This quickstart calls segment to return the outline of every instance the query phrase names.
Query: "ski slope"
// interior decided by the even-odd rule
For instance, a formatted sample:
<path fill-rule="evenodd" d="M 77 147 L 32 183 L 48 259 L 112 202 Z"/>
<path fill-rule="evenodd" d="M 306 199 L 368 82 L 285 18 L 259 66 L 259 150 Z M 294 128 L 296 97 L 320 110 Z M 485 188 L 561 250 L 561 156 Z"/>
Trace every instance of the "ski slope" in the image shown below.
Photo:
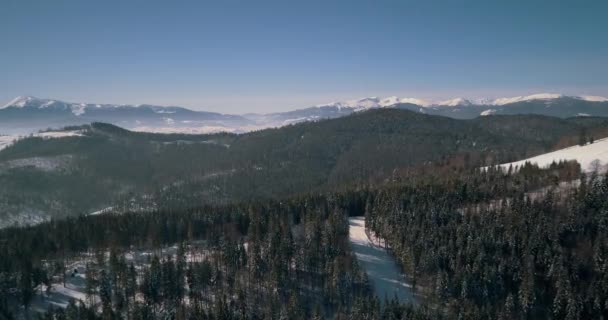
<path fill-rule="evenodd" d="M 406 281 L 405 277 L 401 272 L 394 259 L 385 249 L 376 245 L 370 240 L 365 231 L 365 221 L 364 217 L 351 217 L 349 220 L 349 239 L 353 250 L 360 265 L 366 272 L 371 285 L 378 298 L 382 300 L 385 298 L 391 299 L 396 296 L 400 302 L 411 303 L 415 303 L 415 297 L 411 287 Z"/>
<path fill-rule="evenodd" d="M 540 168 L 550 166 L 553 161 L 558 162 L 561 160 L 575 160 L 581 165 L 581 169 L 586 172 L 591 172 L 599 165 L 600 171 L 605 171 L 608 164 L 608 137 L 597 141 L 592 144 L 588 144 L 584 146 L 575 146 L 555 151 L 519 161 L 502 164 L 499 166 L 504 169 L 508 169 L 510 165 L 514 168 L 518 166 L 521 167 L 527 162 L 533 164 L 537 164 Z"/>

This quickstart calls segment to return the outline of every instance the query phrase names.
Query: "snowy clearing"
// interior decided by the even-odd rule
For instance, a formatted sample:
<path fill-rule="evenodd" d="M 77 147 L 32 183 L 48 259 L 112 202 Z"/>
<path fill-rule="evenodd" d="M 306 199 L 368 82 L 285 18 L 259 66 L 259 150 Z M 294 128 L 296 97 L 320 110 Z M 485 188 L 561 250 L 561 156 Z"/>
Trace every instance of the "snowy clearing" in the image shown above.
<path fill-rule="evenodd" d="M 83 136 L 82 131 L 50 131 L 33 134 L 27 136 L 13 135 L 0 135 L 0 150 L 1 150 L 11 145 L 18 140 L 29 137 L 38 137 L 46 139 L 54 138 L 58 138 L 79 136 Z"/>
<path fill-rule="evenodd" d="M 33 136 L 37 137 L 46 138 L 61 138 L 66 137 L 83 136 L 82 132 L 79 130 L 75 130 L 71 131 L 50 131 L 38 133 L 33 135 Z"/>
<path fill-rule="evenodd" d="M 589 172 L 593 171 L 597 168 L 604 172 L 608 163 L 608 138 L 595 141 L 594 143 L 583 146 L 575 146 L 555 151 L 519 161 L 502 164 L 499 166 L 504 169 L 508 169 L 510 165 L 514 168 L 523 166 L 526 162 L 530 162 L 532 164 L 537 164 L 540 168 L 550 166 L 552 162 L 558 162 L 562 160 L 568 161 L 575 160 L 580 164 L 583 171 Z"/>
<path fill-rule="evenodd" d="M 353 250 L 360 265 L 366 272 L 371 285 L 376 294 L 380 299 L 397 297 L 400 302 L 405 302 L 416 303 L 416 298 L 412 290 L 411 285 L 407 283 L 405 278 L 391 255 L 383 248 L 376 245 L 370 240 L 365 231 L 365 221 L 364 217 L 351 217 L 349 220 L 349 239 Z"/>
<path fill-rule="evenodd" d="M 52 220 L 50 216 L 44 212 L 40 210 L 32 208 L 22 208 L 18 213 L 14 214 L 6 214 L 0 215 L 0 229 L 11 227 L 27 226 L 34 225 Z"/>
<path fill-rule="evenodd" d="M 97 271 L 104 269 L 108 270 L 106 266 L 100 267 L 93 252 L 84 252 L 74 257 L 70 258 L 65 266 L 65 272 L 52 277 L 50 289 L 42 284 L 36 287 L 29 310 L 19 308 L 18 319 L 34 319 L 38 314 L 43 313 L 51 307 L 56 308 L 66 308 L 71 300 L 80 301 L 84 303 L 98 305 L 100 301 L 97 293 L 87 298 L 86 291 L 86 280 L 87 268 L 92 268 Z M 137 271 L 149 267 L 151 258 L 155 255 L 162 259 L 171 258 L 175 260 L 179 251 L 179 245 L 173 245 L 152 249 L 132 249 L 122 253 L 127 264 L 133 263 Z M 200 262 L 212 259 L 213 251 L 208 249 L 205 241 L 194 241 L 186 246 L 185 262 Z M 9 303 L 18 303 L 19 296 L 13 294 Z M 106 262 L 110 257 L 110 251 L 103 252 Z M 45 263 L 52 264 L 55 260 L 50 260 Z M 65 287 L 62 281 L 65 277 Z"/>

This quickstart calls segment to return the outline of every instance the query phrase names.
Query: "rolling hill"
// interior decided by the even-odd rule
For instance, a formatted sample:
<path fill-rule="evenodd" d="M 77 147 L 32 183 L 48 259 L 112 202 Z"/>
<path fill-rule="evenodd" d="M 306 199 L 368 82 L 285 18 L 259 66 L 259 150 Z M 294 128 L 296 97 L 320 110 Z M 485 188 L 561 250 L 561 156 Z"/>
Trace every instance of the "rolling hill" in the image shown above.
<path fill-rule="evenodd" d="M 79 134 L 53 139 L 37 136 L 20 140 L 0 152 L 0 205 L 4 216 L 19 217 L 26 215 L 36 221 L 50 217 L 89 213 L 120 204 L 127 210 L 134 210 L 141 206 L 155 206 L 159 204 L 175 207 L 212 202 L 223 203 L 238 200 L 273 198 L 311 191 L 382 183 L 399 169 L 415 166 L 438 166 L 453 165 L 464 167 L 509 162 L 550 151 L 563 144 L 575 144 L 581 131 L 607 136 L 608 120 L 600 118 L 561 119 L 541 116 L 498 116 L 459 120 L 396 109 L 381 109 L 358 113 L 338 119 L 311 122 L 237 135 L 225 133 L 201 135 L 144 133 L 129 131 L 109 124 L 97 123 L 64 129 Z M 13 222 L 18 219 L 4 219 Z"/>

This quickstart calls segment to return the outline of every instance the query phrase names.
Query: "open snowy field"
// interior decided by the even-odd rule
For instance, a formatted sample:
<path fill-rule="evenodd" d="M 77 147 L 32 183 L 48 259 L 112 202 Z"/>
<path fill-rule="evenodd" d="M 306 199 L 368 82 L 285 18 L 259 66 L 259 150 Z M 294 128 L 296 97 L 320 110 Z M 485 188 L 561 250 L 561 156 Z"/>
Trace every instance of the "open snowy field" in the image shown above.
<path fill-rule="evenodd" d="M 397 297 L 400 302 L 408 302 L 415 303 L 416 299 L 411 287 L 406 281 L 404 276 L 401 272 L 394 259 L 385 249 L 376 245 L 370 240 L 365 231 L 365 221 L 364 217 L 351 217 L 349 220 L 349 239 L 353 250 L 360 265 L 366 272 L 374 291 L 380 299 Z"/>
<path fill-rule="evenodd" d="M 598 164 L 602 167 L 598 168 L 605 171 L 608 163 L 608 137 L 597 141 L 592 144 L 588 144 L 584 146 L 574 146 L 522 160 L 515 162 L 501 164 L 500 167 L 507 170 L 512 165 L 514 169 L 517 166 L 522 166 L 527 162 L 538 165 L 540 167 L 548 167 L 553 162 L 558 162 L 561 160 L 575 160 L 580 164 L 583 171 L 589 172 L 595 170 Z"/>

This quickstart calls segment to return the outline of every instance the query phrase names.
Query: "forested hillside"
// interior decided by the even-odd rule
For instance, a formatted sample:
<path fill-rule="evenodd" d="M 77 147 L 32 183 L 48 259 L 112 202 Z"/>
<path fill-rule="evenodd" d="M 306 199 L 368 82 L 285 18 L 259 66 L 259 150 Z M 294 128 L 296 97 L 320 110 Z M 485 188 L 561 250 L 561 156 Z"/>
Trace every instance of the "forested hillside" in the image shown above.
<path fill-rule="evenodd" d="M 577 143 L 582 133 L 599 137 L 607 134 L 608 120 L 600 118 L 562 119 L 539 116 L 495 116 L 463 121 L 400 110 L 373 110 L 338 119 L 307 123 L 239 135 L 229 134 L 195 135 L 135 133 L 110 125 L 100 123 L 67 129 L 78 131 L 81 136 L 54 139 L 30 138 L 22 140 L 0 152 L 0 207 L 4 216 L 28 215 L 42 221 L 52 217 L 86 214 L 112 206 L 131 210 L 138 207 L 175 206 L 180 205 L 172 195 L 178 194 L 196 199 L 199 204 L 274 198 L 314 191 L 329 190 L 351 186 L 365 186 L 383 183 L 408 168 L 471 167 L 512 161 L 551 150 L 560 146 Z"/>
<path fill-rule="evenodd" d="M 306 319 L 314 317 L 331 317 L 336 314 L 345 314 L 357 300 L 370 298 L 365 277 L 354 262 L 348 243 L 348 230 L 345 199 L 311 196 L 282 202 L 269 201 L 219 207 L 203 207 L 179 212 L 159 211 L 126 214 L 109 214 L 76 218 L 39 225 L 30 229 L 4 229 L 0 236 L 0 315 L 9 316 L 19 310 L 21 304 L 28 310 L 37 308 L 43 286 L 50 293 L 72 283 L 79 265 L 85 279 L 82 301 L 73 301 L 64 312 L 72 319 L 91 318 L 117 319 L 129 316 L 135 319 L 159 319 L 168 317 L 210 319 L 236 319 L 267 318 Z M 148 258 L 140 262 L 133 258 L 136 253 L 144 253 Z M 57 318 L 64 315 L 63 310 L 57 310 Z M 178 249 L 167 255 L 174 244 Z"/>
<path fill-rule="evenodd" d="M 312 194 L 280 200 L 250 201 L 232 205 L 204 206 L 187 210 L 156 210 L 126 214 L 112 213 L 67 219 L 25 228 L 9 228 L 0 231 L 0 314 L 8 317 L 35 309 L 67 289 L 75 293 L 65 307 L 46 311 L 46 319 L 190 319 L 248 319 L 255 318 L 296 319 L 319 318 L 354 319 L 535 319 L 539 318 L 582 319 L 599 318 L 607 316 L 605 285 L 606 225 L 608 179 L 578 174 L 576 164 L 562 163 L 545 170 L 530 165 L 515 173 L 476 170 L 400 183 L 385 187 L 335 193 Z M 418 306 L 403 305 L 374 295 L 348 244 L 348 216 L 365 216 L 371 230 L 383 239 L 423 299 Z M 580 185 L 561 188 L 574 177 L 580 177 Z"/>
<path fill-rule="evenodd" d="M 493 202 L 478 202 L 486 197 L 478 191 L 485 189 L 466 183 L 451 191 L 431 186 L 425 188 L 389 190 L 375 194 L 366 205 L 366 219 L 372 231 L 384 239 L 405 270 L 427 294 L 427 302 L 435 301 L 449 314 L 468 319 L 604 319 L 608 314 L 606 261 L 608 235 L 606 225 L 608 210 L 608 178 L 594 176 L 582 178 L 580 186 L 568 191 L 559 190 L 556 184 L 541 196 L 530 196 L 521 188 L 515 188 L 513 192 L 492 192 Z M 494 184 L 493 191 L 505 190 L 499 186 L 507 181 L 490 173 L 485 181 Z"/>

